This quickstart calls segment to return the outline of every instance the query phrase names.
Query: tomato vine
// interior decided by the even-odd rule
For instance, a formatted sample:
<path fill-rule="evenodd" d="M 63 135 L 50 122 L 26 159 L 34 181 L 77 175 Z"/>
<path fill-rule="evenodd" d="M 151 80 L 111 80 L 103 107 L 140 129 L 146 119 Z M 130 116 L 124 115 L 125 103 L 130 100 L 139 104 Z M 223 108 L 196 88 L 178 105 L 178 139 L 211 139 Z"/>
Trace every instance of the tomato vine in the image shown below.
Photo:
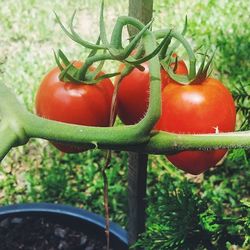
<path fill-rule="evenodd" d="M 144 118 L 138 124 L 126 126 L 102 127 L 85 126 L 68 124 L 50 120 L 39 117 L 27 111 L 24 107 L 4 84 L 0 84 L 0 117 L 1 115 L 0 128 L 1 143 L 0 148 L 0 160 L 4 157 L 13 146 L 18 146 L 27 143 L 30 138 L 40 138 L 52 141 L 57 141 L 78 144 L 90 144 L 101 149 L 114 149 L 157 154 L 165 154 L 171 152 L 177 152 L 186 149 L 201 149 L 235 148 L 237 147 L 250 148 L 250 131 L 230 133 L 206 134 L 178 134 L 166 132 L 156 132 L 152 130 L 160 116 L 161 112 L 160 64 L 158 57 L 152 56 L 149 61 L 150 79 L 150 87 L 149 108 Z M 101 32 L 101 40 L 104 41 L 102 45 L 81 41 L 84 46 L 100 50 L 105 49 L 107 52 L 107 57 L 117 57 L 127 65 L 132 66 L 137 63 L 135 59 L 131 60 L 130 54 L 131 48 L 127 47 L 123 49 L 119 48 L 119 43 L 113 42 L 122 38 L 120 37 L 121 31 L 124 26 L 131 25 L 140 30 L 144 30 L 143 34 L 140 34 L 147 56 L 157 49 L 156 38 L 162 37 L 167 39 L 170 30 L 164 30 L 152 32 L 136 19 L 129 17 L 119 17 L 116 22 L 115 29 L 112 34 L 111 41 L 108 45 L 105 36 L 105 32 Z M 176 31 L 172 30 L 170 35 L 180 41 L 186 49 L 189 56 L 189 73 L 187 77 L 190 79 L 194 78 L 196 58 L 189 48 L 191 48 L 184 37 Z M 93 62 L 100 59 L 99 55 L 93 55 L 97 57 Z M 124 59 L 120 59 L 125 56 L 129 58 L 128 62 Z M 101 20 L 101 27 L 105 26 Z M 141 60 L 138 64 L 142 64 Z"/>

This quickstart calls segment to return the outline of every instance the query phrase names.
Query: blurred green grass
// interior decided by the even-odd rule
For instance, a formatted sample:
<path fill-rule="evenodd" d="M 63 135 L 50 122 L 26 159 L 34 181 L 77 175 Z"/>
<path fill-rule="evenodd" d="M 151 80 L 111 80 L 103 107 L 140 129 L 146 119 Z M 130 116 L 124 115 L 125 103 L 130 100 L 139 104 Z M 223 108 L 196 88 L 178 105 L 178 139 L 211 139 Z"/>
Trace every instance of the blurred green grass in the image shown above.
<path fill-rule="evenodd" d="M 42 77 L 55 63 L 53 55 L 53 49 L 62 49 L 72 59 L 84 58 L 89 52 L 78 45 L 74 45 L 72 41 L 66 37 L 55 20 L 54 11 L 62 18 L 63 22 L 68 22 L 74 10 L 77 10 L 75 25 L 80 34 L 86 38 L 95 41 L 98 35 L 99 0 L 51 1 L 25 0 L 0 1 L 0 62 L 4 62 L 0 67 L 0 81 L 12 88 L 19 98 L 30 111 L 34 112 L 34 97 Z M 103 164 L 104 152 L 96 150 L 77 155 L 62 155 L 45 141 L 39 140 L 32 140 L 26 145 L 12 150 L 0 165 L 0 203 L 5 204 L 23 202 L 36 202 L 43 201 L 70 204 L 103 214 L 102 189 L 103 185 L 99 167 Z M 154 0 L 154 28 L 175 27 L 181 31 L 186 14 L 189 22 L 187 36 L 194 46 L 202 44 L 211 49 L 217 48 L 214 64 L 215 69 L 214 74 L 232 89 L 238 85 L 240 80 L 245 85 L 250 78 L 249 68 L 250 40 L 249 17 L 250 9 L 248 1 L 231 1 L 227 0 L 217 1 L 208 0 L 204 1 Z M 220 168 L 209 171 L 204 176 L 198 177 L 200 183 L 197 189 L 201 196 L 208 196 L 224 214 L 224 205 L 231 208 L 229 215 L 244 197 L 249 199 L 250 193 L 249 179 L 250 175 L 249 162 L 249 152 L 237 150 L 230 153 L 229 159 Z M 111 219 L 126 226 L 127 222 L 126 218 L 127 206 L 127 153 L 117 151 L 112 159 L 112 166 L 109 171 Z M 148 185 L 149 203 L 149 211 L 154 210 L 155 197 L 162 197 L 161 190 L 166 188 L 165 184 L 167 179 L 172 178 L 178 187 L 187 178 L 181 171 L 177 170 L 167 162 L 164 156 L 150 156 Z M 127 15 L 128 1 L 107 0 L 106 5 L 106 22 L 108 32 L 111 31 L 117 15 Z M 106 64 L 106 69 L 114 72 L 115 64 Z"/>

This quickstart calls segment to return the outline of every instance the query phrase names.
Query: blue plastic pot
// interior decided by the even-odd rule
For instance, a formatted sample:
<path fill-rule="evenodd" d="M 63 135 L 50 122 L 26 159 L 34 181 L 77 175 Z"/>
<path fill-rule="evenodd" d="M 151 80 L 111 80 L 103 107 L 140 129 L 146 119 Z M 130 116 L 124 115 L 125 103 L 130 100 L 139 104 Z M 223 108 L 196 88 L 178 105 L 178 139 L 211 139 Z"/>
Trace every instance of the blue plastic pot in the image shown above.
<path fill-rule="evenodd" d="M 80 230 L 85 233 L 90 235 L 94 235 L 105 242 L 105 220 L 103 217 L 85 210 L 66 205 L 43 203 L 35 203 L 33 204 L 22 204 L 6 206 L 0 208 L 0 220 L 4 219 L 8 217 L 24 217 L 29 215 L 48 218 L 58 223 L 69 226 L 73 229 Z M 116 250 L 128 250 L 128 239 L 127 232 L 118 225 L 112 222 L 111 221 L 110 228 L 110 243 L 112 248 Z"/>

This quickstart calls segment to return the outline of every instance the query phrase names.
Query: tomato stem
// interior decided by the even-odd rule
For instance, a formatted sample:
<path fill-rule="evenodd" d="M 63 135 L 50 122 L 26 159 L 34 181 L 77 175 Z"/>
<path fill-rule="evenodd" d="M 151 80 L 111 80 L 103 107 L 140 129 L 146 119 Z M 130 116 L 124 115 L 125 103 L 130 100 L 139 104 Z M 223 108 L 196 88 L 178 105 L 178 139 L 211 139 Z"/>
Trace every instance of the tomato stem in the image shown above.
<path fill-rule="evenodd" d="M 83 81 L 94 80 L 92 79 L 86 79 L 86 77 L 88 70 L 92 64 L 96 62 L 109 60 L 113 60 L 112 56 L 108 54 L 97 54 L 99 55 L 92 56 L 87 58 L 83 65 L 78 72 L 78 78 L 82 80 Z"/>
<path fill-rule="evenodd" d="M 10 150 L 13 146 L 13 145 L 17 144 L 17 139 L 16 135 L 12 130 L 12 129 L 4 124 L 0 121 L 0 136 L 1 140 L 0 147 L 0 159 L 1 161 L 2 157 L 6 155 Z"/>

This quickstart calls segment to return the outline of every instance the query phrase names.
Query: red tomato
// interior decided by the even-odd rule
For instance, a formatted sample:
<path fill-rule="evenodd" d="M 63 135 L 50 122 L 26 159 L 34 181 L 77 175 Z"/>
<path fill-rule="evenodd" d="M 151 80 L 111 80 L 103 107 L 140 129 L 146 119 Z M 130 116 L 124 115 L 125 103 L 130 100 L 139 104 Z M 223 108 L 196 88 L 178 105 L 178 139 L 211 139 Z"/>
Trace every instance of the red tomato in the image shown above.
<path fill-rule="evenodd" d="M 59 80 L 60 69 L 56 67 L 47 74 L 43 80 L 38 90 L 36 97 L 36 111 L 39 116 L 49 119 L 68 123 L 91 126 L 108 126 L 110 117 L 111 103 L 114 88 L 110 79 L 104 79 L 95 85 L 79 84 L 68 82 L 63 82 Z M 82 147 L 61 143 L 53 143 L 60 151 L 71 153 L 77 153 L 86 150 L 86 147 Z M 80 67 L 83 63 L 77 62 L 74 66 Z"/>
<path fill-rule="evenodd" d="M 236 120 L 236 113 L 234 101 L 231 94 L 225 86 L 218 80 L 211 78 L 207 78 L 204 82 L 197 84 L 183 85 L 173 82 L 167 84 L 162 93 L 162 115 L 157 124 L 156 129 L 170 132 L 186 134 L 215 133 L 218 132 L 227 132 L 234 131 Z M 174 164 L 177 167 L 191 174 L 200 174 L 209 168 L 214 166 L 220 161 L 227 151 L 225 150 L 212 150 L 208 151 L 185 151 L 172 155 L 167 156 L 168 160 Z"/>
<path fill-rule="evenodd" d="M 118 116 L 124 124 L 129 125 L 134 124 L 140 121 L 144 116 L 147 110 L 149 102 L 149 83 L 150 79 L 148 62 L 140 64 L 146 69 L 143 71 L 138 70 L 140 69 L 135 68 L 130 74 L 123 78 L 120 84 L 117 97 Z M 179 61 L 176 71 L 177 74 L 187 74 L 188 71 L 186 66 L 183 61 Z M 170 78 L 164 69 L 161 69 L 161 76 L 162 90 L 170 80 Z M 120 70 L 121 72 L 125 65 L 121 65 Z M 115 82 L 116 84 L 119 78 L 117 77 Z"/>

